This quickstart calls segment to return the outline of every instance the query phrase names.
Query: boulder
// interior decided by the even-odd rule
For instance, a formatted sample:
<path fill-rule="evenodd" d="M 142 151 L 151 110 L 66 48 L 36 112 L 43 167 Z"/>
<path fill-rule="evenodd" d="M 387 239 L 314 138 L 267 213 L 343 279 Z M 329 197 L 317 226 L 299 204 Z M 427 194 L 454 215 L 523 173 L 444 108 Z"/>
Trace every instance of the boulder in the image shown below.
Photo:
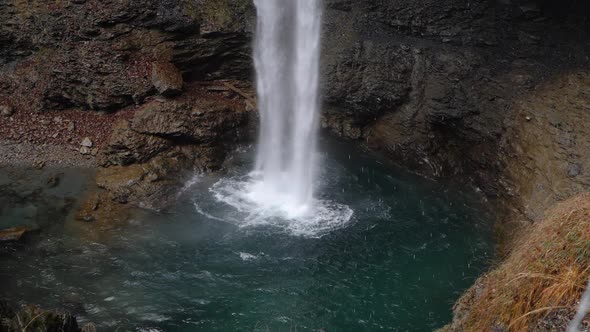
<path fill-rule="evenodd" d="M 182 75 L 178 69 L 172 63 L 168 62 L 155 62 L 152 66 L 152 82 L 157 91 L 162 95 L 168 97 L 176 96 L 182 93 L 183 84 L 183 80 Z"/>
<path fill-rule="evenodd" d="M 97 185 L 108 192 L 106 197 L 101 197 L 97 202 L 92 200 L 85 204 L 85 216 L 92 216 L 91 220 L 105 218 L 110 216 L 102 214 L 105 206 L 114 211 L 126 204 L 154 210 L 161 210 L 175 200 L 177 192 L 184 185 L 184 178 L 182 172 L 191 168 L 194 163 L 194 159 L 199 152 L 181 153 L 178 148 L 163 155 L 159 155 L 148 162 L 143 164 L 136 164 L 125 166 L 114 166 L 99 169 L 96 178 Z"/>
<path fill-rule="evenodd" d="M 105 192 L 93 192 L 85 198 L 75 216 L 76 220 L 87 222 L 93 222 L 113 224 L 127 221 L 131 216 L 131 212 L 128 206 L 123 205 L 113 201 L 109 194 Z"/>

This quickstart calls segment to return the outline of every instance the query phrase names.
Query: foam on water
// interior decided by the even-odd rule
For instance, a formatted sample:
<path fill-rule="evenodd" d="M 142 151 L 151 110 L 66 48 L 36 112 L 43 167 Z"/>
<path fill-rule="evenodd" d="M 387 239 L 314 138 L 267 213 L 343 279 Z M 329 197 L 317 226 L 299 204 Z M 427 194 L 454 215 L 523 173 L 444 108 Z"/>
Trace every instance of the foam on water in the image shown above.
<path fill-rule="evenodd" d="M 327 200 L 313 199 L 312 204 L 304 205 L 291 204 L 292 199 L 289 191 L 277 191 L 274 186 L 269 189 L 256 173 L 252 173 L 245 176 L 238 176 L 221 179 L 211 187 L 210 191 L 218 202 L 224 203 L 234 208 L 238 215 L 234 217 L 221 218 L 213 215 L 213 219 L 222 219 L 227 222 L 234 223 L 241 227 L 271 226 L 279 228 L 295 236 L 312 237 L 320 237 L 331 231 L 342 228 L 348 224 L 353 214 L 353 210 L 348 206 Z"/>

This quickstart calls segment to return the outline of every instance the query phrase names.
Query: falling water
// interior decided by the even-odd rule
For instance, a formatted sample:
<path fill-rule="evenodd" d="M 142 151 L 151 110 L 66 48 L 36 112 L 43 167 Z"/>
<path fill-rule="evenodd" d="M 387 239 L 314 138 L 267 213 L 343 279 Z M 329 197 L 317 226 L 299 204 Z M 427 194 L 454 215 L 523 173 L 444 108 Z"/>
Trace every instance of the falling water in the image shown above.
<path fill-rule="evenodd" d="M 260 134 L 254 171 L 246 176 L 239 176 L 222 179 L 210 189 L 218 200 L 232 206 L 238 211 L 239 216 L 232 220 L 243 226 L 273 225 L 281 227 L 296 235 L 319 236 L 344 226 L 351 219 L 353 212 L 348 206 L 315 197 L 314 192 L 319 181 L 316 146 L 319 109 L 319 81 L 321 18 L 322 14 L 321 0 L 254 0 L 257 11 L 257 25 L 254 58 L 257 76 L 258 105 L 260 116 Z"/>
<path fill-rule="evenodd" d="M 319 110 L 318 94 L 320 46 L 321 14 L 320 0 L 299 0 L 293 1 L 255 0 L 258 16 L 257 37 L 255 47 L 255 65 L 257 73 L 257 84 L 261 124 L 256 169 L 261 181 L 256 193 L 261 200 L 268 199 L 281 204 L 293 215 L 301 214 L 308 211 L 313 201 L 313 194 L 317 121 Z"/>

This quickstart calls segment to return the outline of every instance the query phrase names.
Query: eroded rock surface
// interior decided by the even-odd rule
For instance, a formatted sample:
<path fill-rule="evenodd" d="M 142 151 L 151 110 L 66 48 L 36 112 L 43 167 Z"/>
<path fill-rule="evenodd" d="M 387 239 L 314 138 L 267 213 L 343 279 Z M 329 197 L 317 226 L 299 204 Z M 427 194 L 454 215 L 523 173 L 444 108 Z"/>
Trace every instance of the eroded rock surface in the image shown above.
<path fill-rule="evenodd" d="M 175 99 L 155 99 L 142 106 L 129 121 L 123 121 L 114 130 L 110 140 L 100 156 L 102 166 L 97 173 L 97 184 L 102 188 L 107 190 L 109 199 L 122 204 L 130 203 L 134 205 L 154 209 L 159 209 L 166 206 L 176 198 L 175 194 L 185 181 L 187 172 L 216 170 L 220 168 L 226 154 L 237 143 L 248 139 L 252 135 L 247 128 L 252 121 L 252 112 L 247 110 L 246 104 L 241 96 L 228 97 L 217 93 L 208 93 L 205 87 L 194 86 L 190 93 Z"/>
<path fill-rule="evenodd" d="M 178 76 L 170 74 L 170 65 L 165 69 L 166 79 L 158 78 L 152 80 L 153 71 L 160 75 L 162 64 L 172 64 L 185 76 L 239 78 L 249 77 L 250 60 L 249 49 L 250 24 L 247 20 L 251 17 L 252 6 L 249 1 L 176 0 L 158 1 L 153 0 L 131 1 L 30 1 L 25 4 L 20 1 L 11 0 L 0 2 L 0 104 L 4 101 L 18 111 L 58 109 L 80 107 L 96 110 L 116 110 L 129 105 L 140 103 L 157 89 L 166 94 L 177 92 Z"/>

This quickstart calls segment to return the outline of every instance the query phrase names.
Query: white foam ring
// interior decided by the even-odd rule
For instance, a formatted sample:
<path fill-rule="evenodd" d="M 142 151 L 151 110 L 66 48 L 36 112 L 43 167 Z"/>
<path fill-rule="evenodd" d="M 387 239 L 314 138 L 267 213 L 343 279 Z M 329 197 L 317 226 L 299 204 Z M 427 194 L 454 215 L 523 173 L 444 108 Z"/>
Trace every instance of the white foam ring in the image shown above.
<path fill-rule="evenodd" d="M 222 179 L 213 185 L 210 190 L 217 201 L 224 203 L 232 207 L 241 215 L 237 218 L 220 218 L 227 222 L 235 223 L 240 227 L 252 227 L 269 226 L 276 227 L 294 236 L 311 237 L 321 237 L 332 231 L 346 226 L 351 219 L 354 212 L 351 208 L 345 205 L 326 200 L 313 199 L 312 203 L 299 206 L 289 203 L 293 201 L 289 195 L 289 191 L 279 192 L 275 190 L 271 190 L 254 174 Z"/>

